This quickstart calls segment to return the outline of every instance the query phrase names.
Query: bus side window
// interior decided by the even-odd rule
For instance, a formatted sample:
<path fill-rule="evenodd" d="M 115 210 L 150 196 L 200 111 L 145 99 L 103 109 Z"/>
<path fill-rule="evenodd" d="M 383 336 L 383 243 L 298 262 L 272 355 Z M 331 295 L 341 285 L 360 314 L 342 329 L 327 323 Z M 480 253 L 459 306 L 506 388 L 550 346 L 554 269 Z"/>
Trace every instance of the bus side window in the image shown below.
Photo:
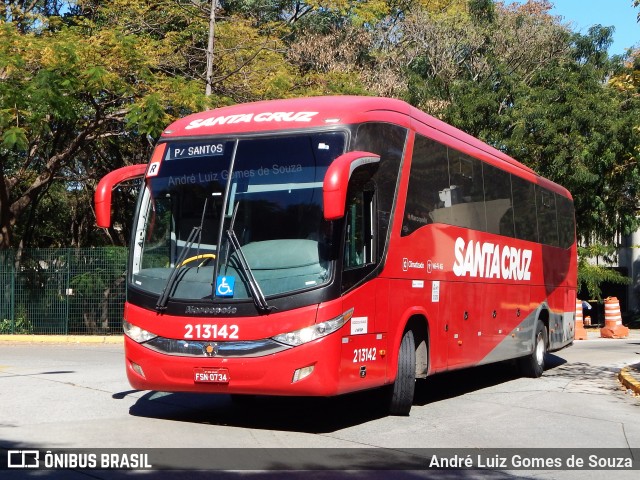
<path fill-rule="evenodd" d="M 515 237 L 522 240 L 537 242 L 538 238 L 537 217 L 535 205 L 536 205 L 535 185 L 513 174 L 511 178 L 512 182 L 513 210 L 515 229 Z"/>
<path fill-rule="evenodd" d="M 511 185 L 511 175 L 507 172 L 501 170 L 489 164 L 484 164 L 483 169 L 485 200 L 487 220 L 487 232 L 511 237 L 515 237 Z"/>
<path fill-rule="evenodd" d="M 451 186 L 446 147 L 439 143 L 425 137 L 416 135 L 412 159 L 404 218 L 401 236 L 409 235 L 422 226 L 433 222 L 450 223 L 450 205 L 446 206 L 448 195 L 451 195 Z"/>
<path fill-rule="evenodd" d="M 483 185 L 483 171 L 482 162 L 456 150 L 448 148 L 450 186 L 448 191 L 439 193 L 446 193 L 444 206 L 449 209 L 447 223 L 461 227 L 482 231 L 486 231 L 487 226 Z"/>
<path fill-rule="evenodd" d="M 567 198 L 560 195 L 556 195 L 556 199 L 558 222 L 559 246 L 562 248 L 569 248 L 573 244 L 575 237 L 575 218 L 573 202 Z"/>
<path fill-rule="evenodd" d="M 540 243 L 555 246 L 559 246 L 558 235 L 558 223 L 557 218 L 555 194 L 543 188 L 536 186 L 537 197 L 536 202 L 538 222 L 539 238 Z"/>

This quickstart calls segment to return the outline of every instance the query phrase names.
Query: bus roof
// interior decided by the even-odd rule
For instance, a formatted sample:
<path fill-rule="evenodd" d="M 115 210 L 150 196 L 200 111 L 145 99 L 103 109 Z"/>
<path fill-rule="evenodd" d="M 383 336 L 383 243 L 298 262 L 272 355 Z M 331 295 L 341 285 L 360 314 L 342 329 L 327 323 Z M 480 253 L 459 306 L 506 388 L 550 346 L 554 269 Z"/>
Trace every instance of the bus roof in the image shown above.
<path fill-rule="evenodd" d="M 515 168 L 542 179 L 536 172 L 501 151 L 454 127 L 425 113 L 403 101 L 389 98 L 358 96 L 324 96 L 283 99 L 239 104 L 196 113 L 177 120 L 166 128 L 162 135 L 163 139 L 194 136 L 223 135 L 323 127 L 335 125 L 345 125 L 371 121 L 388 122 L 419 130 L 434 130 L 482 152 L 487 156 L 505 162 Z M 566 190 L 560 187 L 563 194 L 571 196 Z M 548 179 L 545 183 L 553 184 Z"/>
<path fill-rule="evenodd" d="M 332 97 L 312 97 L 271 100 L 223 107 L 190 115 L 176 121 L 164 131 L 163 137 L 191 136 L 229 134 L 268 131 L 314 127 L 321 127 L 338 124 L 351 124 L 371 120 L 371 115 L 376 113 L 375 118 L 383 119 L 382 111 L 405 115 L 407 126 L 412 107 L 403 101 L 386 98 L 350 96 L 334 96 Z"/>

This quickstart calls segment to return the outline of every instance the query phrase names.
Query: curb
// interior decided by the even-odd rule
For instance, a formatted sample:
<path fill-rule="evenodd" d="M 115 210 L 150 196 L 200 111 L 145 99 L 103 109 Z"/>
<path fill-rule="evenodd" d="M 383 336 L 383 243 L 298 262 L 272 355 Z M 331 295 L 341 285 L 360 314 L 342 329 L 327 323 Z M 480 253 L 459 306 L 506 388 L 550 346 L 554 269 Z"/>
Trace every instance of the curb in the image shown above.
<path fill-rule="evenodd" d="M 618 374 L 618 378 L 624 387 L 633 391 L 636 395 L 640 395 L 640 381 L 636 378 L 640 377 L 640 371 L 638 371 L 638 367 L 640 364 L 637 365 L 624 367 Z"/>
<path fill-rule="evenodd" d="M 123 335 L 102 336 L 80 335 L 0 335 L 0 342 L 5 343 L 35 343 L 58 344 L 123 344 Z"/>

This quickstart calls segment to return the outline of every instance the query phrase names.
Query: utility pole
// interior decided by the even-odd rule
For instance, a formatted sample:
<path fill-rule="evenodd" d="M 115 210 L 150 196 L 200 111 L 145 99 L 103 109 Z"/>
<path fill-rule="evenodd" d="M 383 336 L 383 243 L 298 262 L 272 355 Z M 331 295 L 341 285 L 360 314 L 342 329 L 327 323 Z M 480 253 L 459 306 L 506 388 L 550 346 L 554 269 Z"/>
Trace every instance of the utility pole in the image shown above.
<path fill-rule="evenodd" d="M 206 54 L 207 65 L 206 68 L 206 82 L 205 95 L 210 96 L 212 92 L 213 57 L 216 17 L 215 12 L 217 0 L 211 0 L 211 4 L 209 22 L 209 32 L 207 49 Z"/>

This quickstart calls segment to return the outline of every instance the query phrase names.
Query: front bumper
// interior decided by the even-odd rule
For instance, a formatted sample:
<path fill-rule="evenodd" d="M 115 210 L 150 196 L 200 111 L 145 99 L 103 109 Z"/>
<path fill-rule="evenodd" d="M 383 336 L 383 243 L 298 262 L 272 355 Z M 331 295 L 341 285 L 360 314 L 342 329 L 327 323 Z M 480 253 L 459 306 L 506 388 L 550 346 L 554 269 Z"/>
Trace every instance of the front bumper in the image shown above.
<path fill-rule="evenodd" d="M 239 394 L 330 396 L 342 393 L 339 383 L 339 377 L 341 358 L 341 334 L 336 333 L 309 343 L 260 357 L 199 357 L 168 355 L 148 348 L 125 336 L 126 371 L 130 383 L 134 388 L 142 390 L 173 391 Z M 223 368 L 228 369 L 229 383 L 201 383 L 194 381 L 194 374 L 197 370 Z M 313 365 L 313 371 L 309 376 L 294 382 L 294 371 Z"/>

